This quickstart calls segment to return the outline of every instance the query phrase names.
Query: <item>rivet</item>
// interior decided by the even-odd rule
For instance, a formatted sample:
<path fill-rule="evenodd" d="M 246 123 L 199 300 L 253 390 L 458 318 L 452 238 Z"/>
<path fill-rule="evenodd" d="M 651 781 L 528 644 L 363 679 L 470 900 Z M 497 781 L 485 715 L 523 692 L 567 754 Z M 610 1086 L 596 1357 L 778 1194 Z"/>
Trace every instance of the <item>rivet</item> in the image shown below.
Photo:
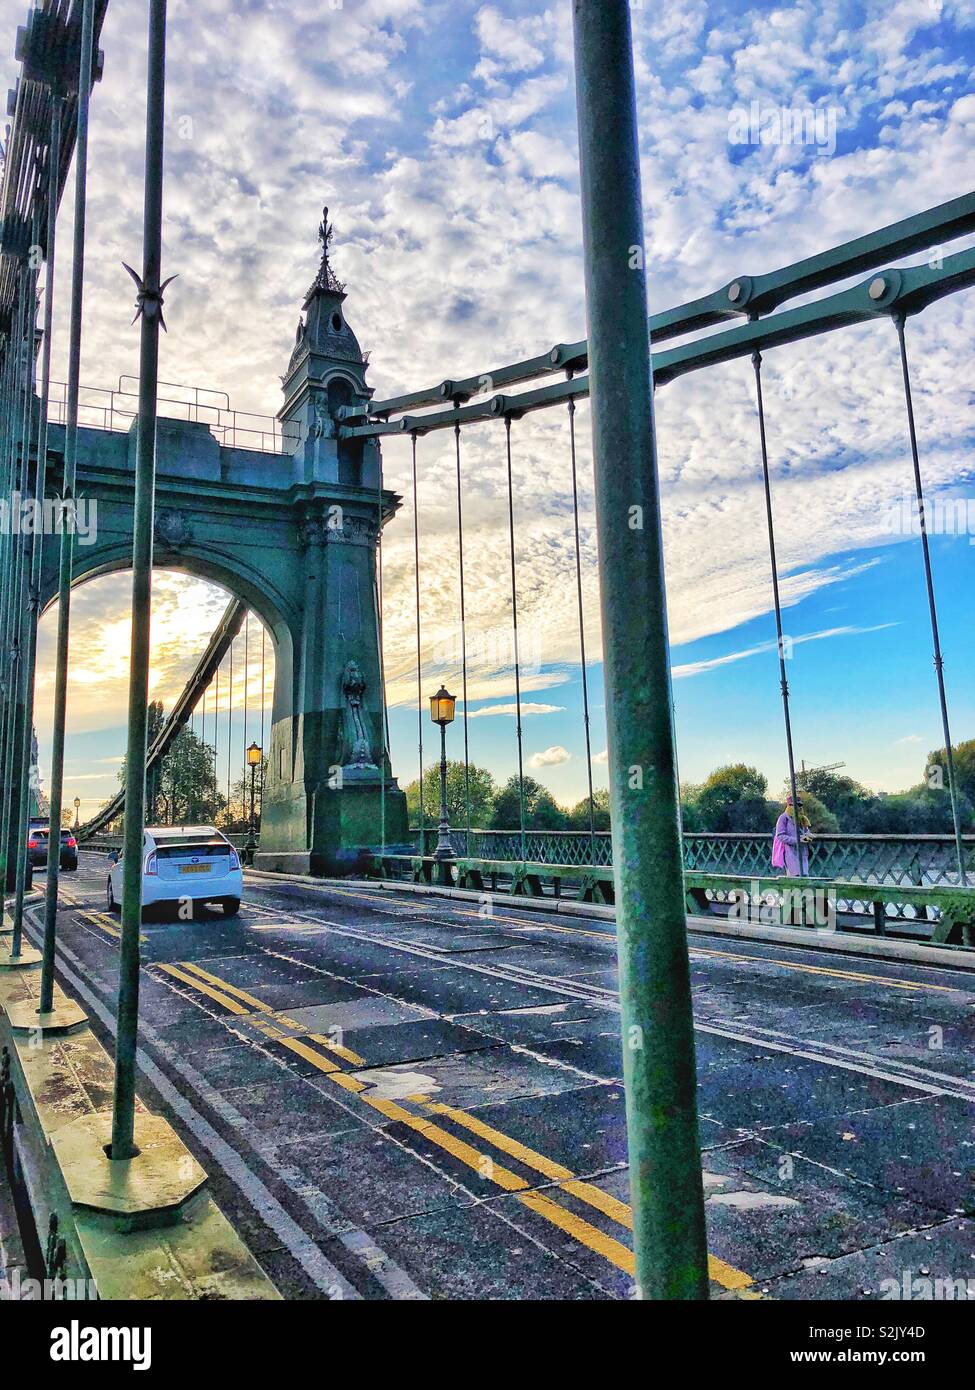
<path fill-rule="evenodd" d="M 871 299 L 875 301 L 882 299 L 887 289 L 887 283 L 884 277 L 881 276 L 876 278 L 870 283 L 868 292 Z"/>

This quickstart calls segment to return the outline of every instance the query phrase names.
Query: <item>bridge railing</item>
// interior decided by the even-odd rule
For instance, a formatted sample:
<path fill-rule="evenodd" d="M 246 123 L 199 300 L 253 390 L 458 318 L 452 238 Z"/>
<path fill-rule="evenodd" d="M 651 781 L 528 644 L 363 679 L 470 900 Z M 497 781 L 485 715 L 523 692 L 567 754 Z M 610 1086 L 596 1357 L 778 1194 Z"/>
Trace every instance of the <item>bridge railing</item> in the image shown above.
<path fill-rule="evenodd" d="M 177 383 L 160 382 L 159 417 L 206 424 L 221 446 L 267 453 L 285 454 L 291 452 L 292 444 L 276 417 L 241 411 L 231 406 L 228 393 Z M 122 376 L 117 388 L 81 387 L 79 394 L 79 422 L 83 427 L 127 433 L 138 413 L 138 397 L 136 389 L 128 389 L 128 382 L 135 384 L 136 378 Z M 65 382 L 52 382 L 48 418 L 51 423 L 64 425 L 67 410 Z"/>
<path fill-rule="evenodd" d="M 870 835 L 836 834 L 814 836 L 810 845 L 809 875 L 819 878 L 897 885 L 951 886 L 959 883 L 955 841 L 952 835 Z M 451 830 L 451 843 L 456 855 L 499 861 L 526 861 L 553 865 L 603 868 L 612 866 L 612 848 L 610 832 L 564 831 L 529 831 L 523 841 L 519 831 L 472 829 L 468 845 L 466 830 Z M 773 834 L 691 832 L 683 835 L 684 865 L 687 871 L 763 876 L 770 873 Z M 437 844 L 437 828 L 426 827 L 412 831 L 417 852 L 432 855 Z M 975 875 L 975 835 L 963 836 L 967 872 Z"/>

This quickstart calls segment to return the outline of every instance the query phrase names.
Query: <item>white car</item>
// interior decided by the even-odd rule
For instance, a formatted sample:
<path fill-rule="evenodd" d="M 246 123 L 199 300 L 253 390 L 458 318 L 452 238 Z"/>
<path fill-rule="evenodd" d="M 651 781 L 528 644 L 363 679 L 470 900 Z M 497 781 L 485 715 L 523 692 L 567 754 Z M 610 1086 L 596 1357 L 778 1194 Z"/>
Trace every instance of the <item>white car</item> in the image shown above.
<path fill-rule="evenodd" d="M 163 827 L 146 827 L 142 855 L 142 908 L 164 904 L 176 914 L 182 905 L 193 903 L 219 903 L 227 917 L 236 915 L 240 907 L 243 883 L 240 856 L 225 836 L 213 826 Z M 107 883 L 107 904 L 110 911 L 121 911 L 123 862 L 119 855 L 109 872 Z"/>

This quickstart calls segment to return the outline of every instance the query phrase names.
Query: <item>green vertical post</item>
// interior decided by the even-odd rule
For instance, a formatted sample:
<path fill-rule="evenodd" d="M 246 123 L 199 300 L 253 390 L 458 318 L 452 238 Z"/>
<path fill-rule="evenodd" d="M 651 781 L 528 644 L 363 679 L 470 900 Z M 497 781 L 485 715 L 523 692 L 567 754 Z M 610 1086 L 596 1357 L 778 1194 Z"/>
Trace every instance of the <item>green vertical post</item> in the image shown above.
<path fill-rule="evenodd" d="M 46 198 L 47 220 L 45 242 L 46 274 L 37 452 L 35 471 L 34 497 L 42 503 L 46 490 L 48 426 L 53 326 L 53 295 L 61 138 L 62 98 L 54 92 L 52 102 Z M 30 753 L 33 735 L 34 689 L 43 543 L 43 528 L 36 528 L 32 538 L 30 561 L 30 578 L 23 667 L 24 691 L 24 715 L 20 796 L 17 843 L 22 849 L 27 837 L 30 800 Z M 26 876 L 26 858 L 21 852 L 17 865 L 14 916 L 14 955 L 19 949 L 22 931 Z M 43 976 L 39 1013 L 53 1010 L 53 958 L 45 980 Z"/>
<path fill-rule="evenodd" d="M 644 260 L 644 235 L 628 0 L 573 0 L 595 480 L 614 857 L 617 875 L 617 923 L 627 1121 L 638 1297 L 654 1299 L 706 1299 L 709 1291 L 696 1090 L 696 1076 L 676 768 Z"/>
<path fill-rule="evenodd" d="M 126 1160 L 138 1153 L 134 1140 L 135 1077 L 139 998 L 140 945 L 148 703 L 159 332 L 162 315 L 161 269 L 165 86 L 166 0 L 150 0 L 145 178 L 143 271 L 139 294 L 141 320 L 140 371 L 133 542 L 132 618 L 123 856 L 123 894 L 111 1158 Z"/>
<path fill-rule="evenodd" d="M 64 472 L 62 494 L 63 502 L 75 502 L 82 324 L 86 238 L 89 112 L 93 58 L 94 0 L 85 0 L 82 16 L 75 163 L 75 197 L 73 227 L 73 251 L 65 421 Z M 67 703 L 67 678 L 74 534 L 73 528 L 63 524 L 60 542 L 57 625 L 50 789 L 49 851 L 46 880 L 43 958 L 52 960 L 45 979 L 49 995 L 53 987 L 53 958 L 57 916 L 60 863 L 58 854 L 51 851 L 60 844 Z"/>
<path fill-rule="evenodd" d="M 18 577 L 20 565 L 20 539 L 12 530 L 7 540 L 4 568 L 2 639 L 0 643 L 5 679 L 5 699 L 3 712 L 0 805 L 0 854 L 3 860 L 2 894 L 12 887 L 10 852 L 15 848 L 10 830 L 11 788 L 14 766 L 14 746 L 17 717 L 19 679 L 19 614 Z M 9 460 L 6 472 L 6 487 L 12 512 L 24 469 L 21 411 L 26 389 L 24 378 L 25 347 L 27 330 L 27 304 L 29 296 L 26 263 L 19 269 L 17 300 L 11 321 L 10 346 L 15 355 L 12 376 L 12 393 L 8 416 L 9 438 Z"/>
<path fill-rule="evenodd" d="M 12 533 L 11 540 L 7 622 L 8 643 L 7 679 L 10 697 L 7 705 L 2 799 L 0 803 L 0 835 L 5 863 L 4 891 L 15 889 L 16 865 L 24 858 L 25 848 L 17 843 L 16 832 L 23 709 L 22 690 L 25 575 L 25 537 Z M 33 380 L 36 272 L 26 264 L 22 271 L 23 309 L 19 339 L 19 385 L 13 421 L 15 435 L 12 503 L 28 495 L 30 438 L 33 415 Z M 20 933 L 14 932 L 10 954 L 17 959 L 21 953 Z"/>

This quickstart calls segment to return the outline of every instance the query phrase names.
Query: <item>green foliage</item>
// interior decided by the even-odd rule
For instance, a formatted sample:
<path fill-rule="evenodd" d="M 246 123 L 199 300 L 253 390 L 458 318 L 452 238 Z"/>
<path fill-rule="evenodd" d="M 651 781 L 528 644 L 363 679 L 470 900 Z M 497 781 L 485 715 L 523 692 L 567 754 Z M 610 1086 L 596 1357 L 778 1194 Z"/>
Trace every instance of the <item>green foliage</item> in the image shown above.
<path fill-rule="evenodd" d="M 840 824 L 838 818 L 823 802 L 816 794 L 810 791 L 800 791 L 800 799 L 802 804 L 801 809 L 809 819 L 811 832 L 819 834 L 833 834 L 838 833 Z"/>
<path fill-rule="evenodd" d="M 486 769 L 470 764 L 470 782 L 471 824 L 473 828 L 483 828 L 490 824 L 496 790 L 493 776 Z M 463 762 L 447 760 L 447 803 L 449 824 L 454 828 L 464 827 L 467 823 L 465 770 Z M 439 818 L 440 796 L 440 763 L 436 762 L 427 767 L 423 774 L 423 819 L 426 826 L 436 825 Z M 415 778 L 405 789 L 410 825 L 420 826 L 420 780 Z"/>
<path fill-rule="evenodd" d="M 215 823 L 218 813 L 225 808 L 226 802 L 216 789 L 215 780 L 214 749 L 209 745 L 205 745 L 188 726 L 184 726 L 174 740 L 157 773 L 147 799 L 148 820 L 169 824 Z M 161 729 L 161 705 L 150 706 L 150 731 Z M 119 772 L 119 779 L 124 787 L 125 767 L 124 762 Z"/>
<path fill-rule="evenodd" d="M 569 828 L 569 815 L 547 788 L 532 777 L 524 777 L 523 782 L 525 829 L 546 830 L 556 830 Z M 490 828 L 495 829 L 512 830 L 520 828 L 520 811 L 519 778 L 513 774 L 498 792 L 494 804 L 494 810 Z"/>
<path fill-rule="evenodd" d="M 592 801 L 593 813 L 593 828 L 597 831 L 610 831 L 610 809 L 608 789 L 596 789 L 593 793 Z M 590 827 L 589 798 L 587 795 L 568 812 L 568 824 L 570 829 L 588 831 Z"/>
<path fill-rule="evenodd" d="M 970 823 L 972 814 L 971 808 L 975 805 L 975 738 L 952 746 L 953 759 L 956 787 L 959 795 L 968 805 L 968 814 L 966 818 Z M 946 794 L 948 783 L 945 748 L 929 753 L 924 774 L 926 787 L 931 787 L 933 783 L 939 783 Z"/>
<path fill-rule="evenodd" d="M 717 768 L 712 772 L 699 789 L 695 801 L 704 829 L 713 832 L 761 832 L 773 828 L 776 816 L 776 807 L 766 800 L 767 780 L 756 768 L 740 763 Z"/>
<path fill-rule="evenodd" d="M 865 824 L 870 815 L 873 804 L 878 798 L 853 778 L 822 769 L 810 769 L 796 773 L 796 783 L 805 803 L 810 795 L 816 797 L 822 806 L 832 814 L 845 833 L 863 833 Z M 783 800 L 790 790 L 786 785 L 783 789 Z"/>

